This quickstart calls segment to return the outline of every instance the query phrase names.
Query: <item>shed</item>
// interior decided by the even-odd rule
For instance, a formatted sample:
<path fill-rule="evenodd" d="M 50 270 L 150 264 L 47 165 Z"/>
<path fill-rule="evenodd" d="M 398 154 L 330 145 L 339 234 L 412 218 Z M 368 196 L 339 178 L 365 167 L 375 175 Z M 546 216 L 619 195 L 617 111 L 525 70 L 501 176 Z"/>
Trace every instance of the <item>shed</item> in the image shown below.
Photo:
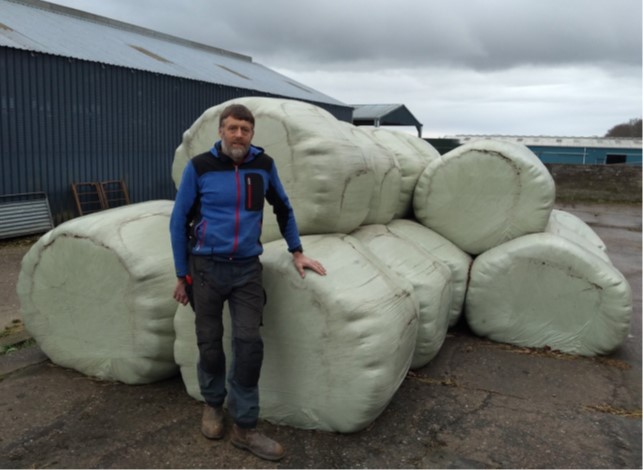
<path fill-rule="evenodd" d="M 122 181 L 127 185 L 131 202 L 174 198 L 175 190 L 170 174 L 172 159 L 183 133 L 207 108 L 240 96 L 262 96 L 302 100 L 324 108 L 340 120 L 352 121 L 352 107 L 253 61 L 251 57 L 39 0 L 0 0 L 0 195 L 42 192 L 47 196 L 54 221 L 58 223 L 78 215 L 71 187 L 72 183 Z"/>
<path fill-rule="evenodd" d="M 354 104 L 353 120 L 353 124 L 357 126 L 367 125 L 376 127 L 385 126 L 412 126 L 416 128 L 418 133 L 418 137 L 422 137 L 422 125 L 408 109 L 404 104 L 364 104 L 360 105 Z"/>

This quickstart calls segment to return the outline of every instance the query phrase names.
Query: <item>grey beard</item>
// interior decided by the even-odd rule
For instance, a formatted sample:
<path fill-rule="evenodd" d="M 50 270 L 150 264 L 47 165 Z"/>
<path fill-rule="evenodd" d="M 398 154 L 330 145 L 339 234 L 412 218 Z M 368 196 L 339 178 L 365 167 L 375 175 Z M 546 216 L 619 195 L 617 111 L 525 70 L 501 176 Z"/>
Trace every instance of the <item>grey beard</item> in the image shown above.
<path fill-rule="evenodd" d="M 248 152 L 249 148 L 240 149 L 236 148 L 228 149 L 226 145 L 222 145 L 222 149 L 224 153 L 230 156 L 235 163 L 240 163 L 244 159 Z"/>

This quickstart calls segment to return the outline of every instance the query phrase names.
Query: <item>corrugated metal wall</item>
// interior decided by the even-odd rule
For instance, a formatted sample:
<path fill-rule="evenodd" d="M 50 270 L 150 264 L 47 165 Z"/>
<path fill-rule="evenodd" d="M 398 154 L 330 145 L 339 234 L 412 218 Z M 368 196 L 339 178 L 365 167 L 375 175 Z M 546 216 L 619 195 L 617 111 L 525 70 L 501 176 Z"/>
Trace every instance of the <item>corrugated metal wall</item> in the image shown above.
<path fill-rule="evenodd" d="M 0 196 L 0 239 L 8 238 L 37 233 L 43 233 L 53 228 L 53 222 L 48 201 L 44 193 L 29 193 L 25 194 L 16 194 L 8 196 Z"/>
<path fill-rule="evenodd" d="M 183 132 L 209 107 L 239 96 L 267 96 L 256 91 L 211 84 L 99 64 L 11 49 L 2 47 L 0 55 L 0 195 L 43 191 L 48 195 L 55 223 L 77 216 L 71 188 L 73 182 L 99 181 L 123 179 L 127 185 L 132 203 L 155 199 L 173 199 L 175 192 L 170 173 L 174 151 L 180 143 Z M 316 103 L 342 120 L 350 122 L 352 109 Z"/>
<path fill-rule="evenodd" d="M 641 149 L 615 148 L 603 147 L 605 148 L 589 147 L 568 147 L 536 146 L 530 145 L 529 148 L 546 164 L 552 163 L 573 164 L 601 164 L 620 163 L 630 165 L 641 165 L 642 157 Z"/>

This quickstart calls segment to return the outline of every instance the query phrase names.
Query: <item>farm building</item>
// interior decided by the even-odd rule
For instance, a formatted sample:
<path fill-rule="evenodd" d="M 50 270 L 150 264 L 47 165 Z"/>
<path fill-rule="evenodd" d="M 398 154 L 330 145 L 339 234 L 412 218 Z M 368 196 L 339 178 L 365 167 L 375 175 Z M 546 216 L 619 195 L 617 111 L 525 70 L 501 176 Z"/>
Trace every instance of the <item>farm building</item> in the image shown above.
<path fill-rule="evenodd" d="M 408 109 L 405 105 L 399 104 L 354 104 L 353 120 L 353 124 L 357 126 L 371 126 L 375 127 L 386 126 L 411 126 L 415 127 L 418 133 L 418 137 L 422 138 L 422 124 Z"/>
<path fill-rule="evenodd" d="M 457 141 L 459 145 L 481 139 L 501 140 L 520 143 L 529 147 L 545 164 L 614 164 L 641 165 L 642 157 L 642 138 L 610 138 L 588 137 L 554 137 L 536 136 L 458 135 L 448 138 Z"/>
<path fill-rule="evenodd" d="M 137 202 L 154 199 L 173 199 L 175 191 L 170 172 L 174 151 L 181 141 L 182 134 L 207 108 L 236 97 L 259 96 L 295 99 L 319 105 L 341 120 L 352 122 L 352 107 L 254 62 L 250 57 L 38 0 L 0 0 L 0 212 L 5 204 L 20 204 L 25 200 L 47 198 L 55 224 L 77 216 L 80 204 L 93 195 L 100 196 L 96 202 L 99 207 L 119 205 L 119 201 Z M 23 211 L 18 223 L 30 225 L 29 216 Z M 118 196 L 109 201 L 110 192 Z"/>

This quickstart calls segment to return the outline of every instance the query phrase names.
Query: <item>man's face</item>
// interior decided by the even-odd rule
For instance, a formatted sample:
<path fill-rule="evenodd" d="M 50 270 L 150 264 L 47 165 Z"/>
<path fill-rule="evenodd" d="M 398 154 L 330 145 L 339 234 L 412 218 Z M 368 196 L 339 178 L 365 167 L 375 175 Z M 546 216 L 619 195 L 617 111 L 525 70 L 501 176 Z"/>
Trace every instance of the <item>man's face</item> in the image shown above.
<path fill-rule="evenodd" d="M 229 156 L 237 163 L 242 162 L 249 150 L 254 133 L 253 125 L 248 121 L 236 119 L 230 115 L 223 122 L 219 129 L 219 134 L 222 141 L 222 151 Z"/>

